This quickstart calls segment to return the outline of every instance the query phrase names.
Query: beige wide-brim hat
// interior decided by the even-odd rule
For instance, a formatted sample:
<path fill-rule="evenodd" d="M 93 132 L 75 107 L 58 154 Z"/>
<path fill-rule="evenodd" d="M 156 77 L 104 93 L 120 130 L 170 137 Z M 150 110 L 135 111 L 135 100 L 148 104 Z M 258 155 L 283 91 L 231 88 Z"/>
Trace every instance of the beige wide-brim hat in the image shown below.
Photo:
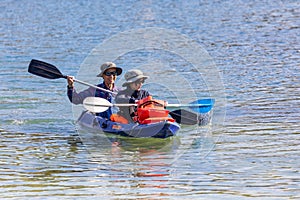
<path fill-rule="evenodd" d="M 127 85 L 132 83 L 140 79 L 146 79 L 150 76 L 145 76 L 142 71 L 141 71 L 137 69 L 133 69 L 135 70 L 130 70 L 126 72 L 125 76 L 126 82 L 122 84 L 123 87 L 127 86 Z"/>
<path fill-rule="evenodd" d="M 122 73 L 122 68 L 117 67 L 115 63 L 111 62 L 106 62 L 100 66 L 100 72 L 101 70 L 100 74 L 97 75 L 97 77 L 103 77 L 103 73 L 107 70 L 113 68 L 115 68 L 118 76 L 119 75 Z"/>

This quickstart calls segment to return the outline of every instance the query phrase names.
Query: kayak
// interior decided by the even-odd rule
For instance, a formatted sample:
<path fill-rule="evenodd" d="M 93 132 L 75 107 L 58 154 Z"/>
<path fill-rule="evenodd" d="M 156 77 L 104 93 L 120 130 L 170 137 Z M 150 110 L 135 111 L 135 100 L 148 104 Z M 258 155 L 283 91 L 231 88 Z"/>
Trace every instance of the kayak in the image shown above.
<path fill-rule="evenodd" d="M 95 114 L 88 111 L 84 111 L 78 119 L 77 122 L 82 128 L 88 129 L 105 133 L 109 133 L 122 136 L 128 137 L 143 138 L 147 137 L 160 138 L 167 138 L 176 135 L 176 132 L 180 129 L 180 125 L 176 122 L 166 120 L 153 123 L 142 124 L 138 123 L 130 123 L 126 124 L 112 121 L 95 115 Z"/>
<path fill-rule="evenodd" d="M 190 111 L 183 109 L 176 110 L 171 112 L 165 109 L 164 102 L 165 101 L 153 99 L 151 95 L 145 98 L 137 101 L 137 111 L 134 117 L 134 122 L 129 123 L 128 120 L 118 114 L 114 114 L 108 119 L 99 116 L 93 113 L 103 112 L 106 108 L 105 105 L 109 103 L 105 99 L 94 97 L 88 97 L 83 101 L 84 105 L 87 110 L 82 113 L 78 120 L 78 124 L 82 127 L 100 132 L 113 134 L 128 137 L 143 138 L 147 138 L 151 137 L 156 138 L 167 138 L 176 135 L 176 133 L 180 128 L 179 124 L 192 125 L 196 124 L 200 126 L 205 125 L 209 123 L 212 104 L 211 100 L 202 100 L 195 103 L 199 103 L 194 110 Z M 120 105 L 117 106 L 124 106 L 124 104 Z"/>
<path fill-rule="evenodd" d="M 152 99 L 152 95 L 136 102 L 136 104 L 119 104 L 121 105 L 112 104 L 104 99 L 96 97 L 90 97 L 93 99 L 86 98 L 83 103 L 84 107 L 88 110 L 82 113 L 78 120 L 78 124 L 85 128 L 128 137 L 143 137 L 166 138 L 175 135 L 180 128 L 179 124 L 194 125 L 200 125 L 198 126 L 207 125 L 211 120 L 211 111 L 214 104 L 214 99 L 203 99 L 197 100 L 188 104 L 165 104 L 165 101 Z M 94 113 L 101 113 L 113 106 L 136 106 L 137 110 L 136 123 L 122 123 L 118 121 L 113 121 L 96 116 Z M 28 68 L 28 72 L 38 76 L 50 79 L 56 79 L 63 78 L 67 79 L 68 76 L 62 74 L 54 65 L 41 61 L 32 59 Z M 101 90 L 106 92 L 113 93 L 88 83 L 74 79 L 78 83 Z M 164 108 L 167 106 L 172 107 L 188 107 L 190 110 L 181 109 L 170 112 Z"/>

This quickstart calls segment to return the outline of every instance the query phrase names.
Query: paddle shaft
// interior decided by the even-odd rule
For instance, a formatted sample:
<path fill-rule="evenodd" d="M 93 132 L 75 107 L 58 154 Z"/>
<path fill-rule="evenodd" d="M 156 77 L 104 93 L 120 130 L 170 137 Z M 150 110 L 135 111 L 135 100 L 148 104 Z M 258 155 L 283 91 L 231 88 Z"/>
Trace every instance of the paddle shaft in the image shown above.
<path fill-rule="evenodd" d="M 117 107 L 123 107 L 138 106 L 137 104 L 129 103 L 124 103 L 114 104 L 103 98 L 95 97 L 86 97 L 83 102 L 83 106 L 89 111 L 98 113 L 106 111 L 110 107 L 116 106 Z M 191 109 L 196 108 L 195 112 L 201 113 L 205 113 L 212 109 L 212 105 L 213 107 L 212 103 L 206 102 L 206 100 L 197 100 L 198 103 L 182 104 L 169 104 L 165 107 L 187 107 Z M 199 103 L 203 101 L 205 103 Z"/>
<path fill-rule="evenodd" d="M 167 104 L 167 107 L 206 107 L 211 106 L 211 104 Z"/>
<path fill-rule="evenodd" d="M 102 107 L 125 107 L 134 106 L 138 106 L 138 104 L 134 104 L 130 103 L 126 104 L 127 103 L 117 104 L 113 104 L 107 101 L 107 102 L 102 101 L 104 102 L 102 103 L 97 103 L 93 102 L 89 103 L 85 102 L 85 105 L 91 106 Z M 211 104 L 167 104 L 166 108 L 167 107 L 204 107 L 211 106 Z M 92 98 L 94 98 L 93 96 Z M 96 96 L 95 98 L 97 98 Z"/>
<path fill-rule="evenodd" d="M 126 107 L 133 106 L 137 106 L 137 104 L 129 104 L 131 103 L 125 104 L 114 104 L 108 103 L 104 104 L 100 104 L 86 103 L 87 102 L 83 103 L 88 106 L 103 107 Z"/>
<path fill-rule="evenodd" d="M 96 89 L 103 90 L 101 91 L 107 92 L 113 94 L 118 94 L 115 92 L 111 92 L 113 91 L 107 90 L 105 89 L 91 84 L 84 82 L 80 80 L 78 80 L 74 78 L 73 80 L 76 82 L 77 82 L 84 85 L 92 87 Z"/>

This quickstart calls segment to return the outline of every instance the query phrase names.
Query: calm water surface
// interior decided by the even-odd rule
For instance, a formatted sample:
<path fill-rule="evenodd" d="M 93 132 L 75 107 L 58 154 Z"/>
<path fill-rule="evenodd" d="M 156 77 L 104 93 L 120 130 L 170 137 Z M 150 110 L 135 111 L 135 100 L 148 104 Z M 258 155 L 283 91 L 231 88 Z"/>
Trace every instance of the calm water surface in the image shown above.
<path fill-rule="evenodd" d="M 299 36 L 300 22 L 300 5 L 298 1 L 200 1 L 175 2 L 161 1 L 124 2 L 114 1 L 107 3 L 99 1 L 67 1 L 59 2 L 50 0 L 33 2 L 4 0 L 0 2 L 0 55 L 1 61 L 0 78 L 0 187 L 2 199 L 100 199 L 247 199 L 251 198 L 264 199 L 300 199 L 300 125 L 300 77 L 299 73 L 300 53 Z M 156 27 L 174 30 L 198 42 L 212 57 L 222 76 L 223 85 L 226 96 L 226 117 L 221 127 L 215 128 L 213 124 L 203 128 L 186 126 L 182 128 L 177 137 L 164 140 L 114 138 L 100 134 L 80 133 L 83 143 L 74 143 L 78 138 L 73 109 L 66 96 L 66 80 L 49 80 L 28 74 L 27 69 L 30 60 L 34 58 L 44 60 L 54 64 L 65 74 L 76 75 L 85 59 L 96 46 L 119 32 L 149 27 Z M 152 63 L 160 63 L 147 71 L 151 76 L 159 70 L 163 73 L 171 73 L 163 70 L 164 61 L 156 62 L 162 58 L 175 65 L 174 69 L 179 69 L 185 61 L 161 53 L 162 57 L 152 54 Z M 123 66 L 130 66 L 131 61 L 136 61 L 137 56 L 124 55 L 116 62 Z M 122 146 L 112 146 L 109 139 L 121 141 Z M 175 81 L 176 77 L 165 76 L 165 82 Z M 203 80 L 189 72 L 194 82 Z M 190 69 L 182 67 L 183 73 Z"/>

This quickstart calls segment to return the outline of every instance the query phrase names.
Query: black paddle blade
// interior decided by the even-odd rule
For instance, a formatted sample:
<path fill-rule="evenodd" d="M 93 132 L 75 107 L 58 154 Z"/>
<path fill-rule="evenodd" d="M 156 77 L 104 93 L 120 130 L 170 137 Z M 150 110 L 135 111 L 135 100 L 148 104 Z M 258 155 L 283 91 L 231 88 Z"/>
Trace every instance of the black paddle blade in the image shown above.
<path fill-rule="evenodd" d="M 66 76 L 62 75 L 62 73 L 54 66 L 48 63 L 41 61 L 33 59 L 32 59 L 30 63 L 28 68 L 28 72 L 33 74 L 39 76 L 49 79 L 67 78 Z"/>
<path fill-rule="evenodd" d="M 183 109 L 178 109 L 180 110 L 175 110 L 169 113 L 176 122 L 180 124 L 191 125 L 199 124 L 198 123 L 198 115 L 194 113 Z"/>
<path fill-rule="evenodd" d="M 208 124 L 211 120 L 211 114 L 210 112 L 204 113 L 197 113 L 191 112 L 187 110 L 181 109 L 177 110 L 175 110 L 169 113 L 175 120 L 177 123 L 187 125 L 194 125 L 198 124 L 199 126 L 203 126 Z"/>

